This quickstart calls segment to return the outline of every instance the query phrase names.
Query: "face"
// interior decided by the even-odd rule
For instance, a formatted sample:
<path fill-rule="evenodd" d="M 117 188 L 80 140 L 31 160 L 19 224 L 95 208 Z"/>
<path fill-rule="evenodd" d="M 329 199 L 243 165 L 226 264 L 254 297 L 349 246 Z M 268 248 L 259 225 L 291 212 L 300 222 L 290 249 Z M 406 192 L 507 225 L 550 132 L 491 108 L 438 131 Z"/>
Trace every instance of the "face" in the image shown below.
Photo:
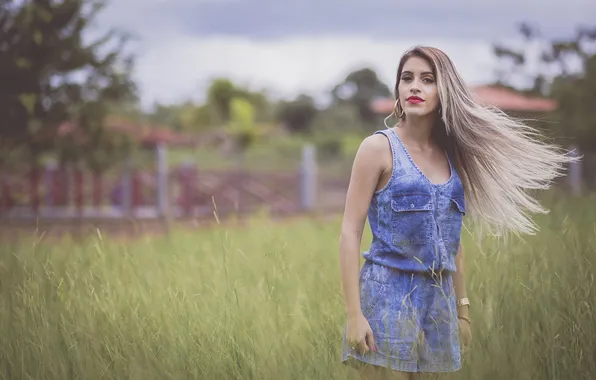
<path fill-rule="evenodd" d="M 404 65 L 400 77 L 398 88 L 398 92 L 400 104 L 406 116 L 426 116 L 436 112 L 439 106 L 439 99 L 436 78 L 429 63 L 421 57 L 413 56 L 408 59 Z"/>

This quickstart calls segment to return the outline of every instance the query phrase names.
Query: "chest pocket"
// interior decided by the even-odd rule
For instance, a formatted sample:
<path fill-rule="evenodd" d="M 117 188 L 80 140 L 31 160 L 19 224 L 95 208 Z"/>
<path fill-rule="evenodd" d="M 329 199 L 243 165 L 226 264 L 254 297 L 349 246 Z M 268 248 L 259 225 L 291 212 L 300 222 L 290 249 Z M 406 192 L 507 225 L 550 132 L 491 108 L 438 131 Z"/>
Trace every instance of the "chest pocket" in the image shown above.
<path fill-rule="evenodd" d="M 433 216 L 433 200 L 431 195 L 420 193 L 414 193 L 410 194 L 399 194 L 394 196 L 391 201 L 392 217 L 392 242 L 395 246 L 399 246 L 417 244 L 426 244 L 432 242 L 434 221 Z"/>

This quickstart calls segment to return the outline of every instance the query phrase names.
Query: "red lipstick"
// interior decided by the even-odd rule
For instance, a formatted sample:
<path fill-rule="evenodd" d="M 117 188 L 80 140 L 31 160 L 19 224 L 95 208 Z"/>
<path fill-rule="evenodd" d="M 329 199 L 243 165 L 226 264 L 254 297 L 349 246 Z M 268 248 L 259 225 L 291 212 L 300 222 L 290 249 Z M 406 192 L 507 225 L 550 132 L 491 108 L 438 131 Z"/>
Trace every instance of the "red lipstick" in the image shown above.
<path fill-rule="evenodd" d="M 416 104 L 424 102 L 425 101 L 421 98 L 416 96 L 412 96 L 407 98 L 407 101 L 413 104 Z"/>

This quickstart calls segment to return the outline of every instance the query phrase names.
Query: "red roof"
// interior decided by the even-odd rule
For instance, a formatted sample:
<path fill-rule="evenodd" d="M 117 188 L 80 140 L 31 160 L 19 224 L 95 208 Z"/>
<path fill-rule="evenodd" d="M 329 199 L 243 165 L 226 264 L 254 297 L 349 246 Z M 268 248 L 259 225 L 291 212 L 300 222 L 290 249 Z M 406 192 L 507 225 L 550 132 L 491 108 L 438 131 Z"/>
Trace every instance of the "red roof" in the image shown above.
<path fill-rule="evenodd" d="M 505 111 L 549 112 L 555 110 L 557 106 L 556 100 L 526 96 L 518 92 L 498 86 L 486 85 L 473 87 L 471 89 L 474 98 L 478 103 L 489 106 L 493 106 Z M 379 99 L 372 102 L 371 107 L 374 112 L 381 114 L 388 114 L 392 112 L 394 105 L 394 99 Z"/>

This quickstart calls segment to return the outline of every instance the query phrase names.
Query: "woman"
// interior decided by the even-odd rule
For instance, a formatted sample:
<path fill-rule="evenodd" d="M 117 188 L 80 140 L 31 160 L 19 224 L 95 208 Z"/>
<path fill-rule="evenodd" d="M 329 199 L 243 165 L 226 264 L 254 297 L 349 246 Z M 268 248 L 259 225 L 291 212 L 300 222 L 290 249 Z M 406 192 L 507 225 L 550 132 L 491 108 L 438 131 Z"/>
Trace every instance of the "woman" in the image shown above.
<path fill-rule="evenodd" d="M 499 110 L 477 104 L 447 55 L 437 48 L 416 47 L 404 55 L 399 63 L 395 88 L 396 101 L 393 114 L 399 121 L 395 127 L 376 132 L 362 142 L 354 161 L 347 197 L 340 241 L 340 264 L 347 318 L 343 344 L 343 361 L 358 364 L 363 378 L 413 379 L 412 373 L 434 373 L 458 371 L 461 367 L 461 350 L 470 345 L 471 333 L 460 237 L 464 215 L 472 216 L 478 227 L 488 227 L 490 232 L 533 233 L 536 229 L 527 213 L 547 212 L 526 191 L 530 189 L 546 189 L 554 178 L 563 174 L 564 164 L 573 160 L 556 147 L 539 141 L 535 130 L 508 117 Z M 359 251 L 364 223 L 368 216 L 373 238 L 369 251 L 362 253 L 366 263 L 359 271 Z"/>

